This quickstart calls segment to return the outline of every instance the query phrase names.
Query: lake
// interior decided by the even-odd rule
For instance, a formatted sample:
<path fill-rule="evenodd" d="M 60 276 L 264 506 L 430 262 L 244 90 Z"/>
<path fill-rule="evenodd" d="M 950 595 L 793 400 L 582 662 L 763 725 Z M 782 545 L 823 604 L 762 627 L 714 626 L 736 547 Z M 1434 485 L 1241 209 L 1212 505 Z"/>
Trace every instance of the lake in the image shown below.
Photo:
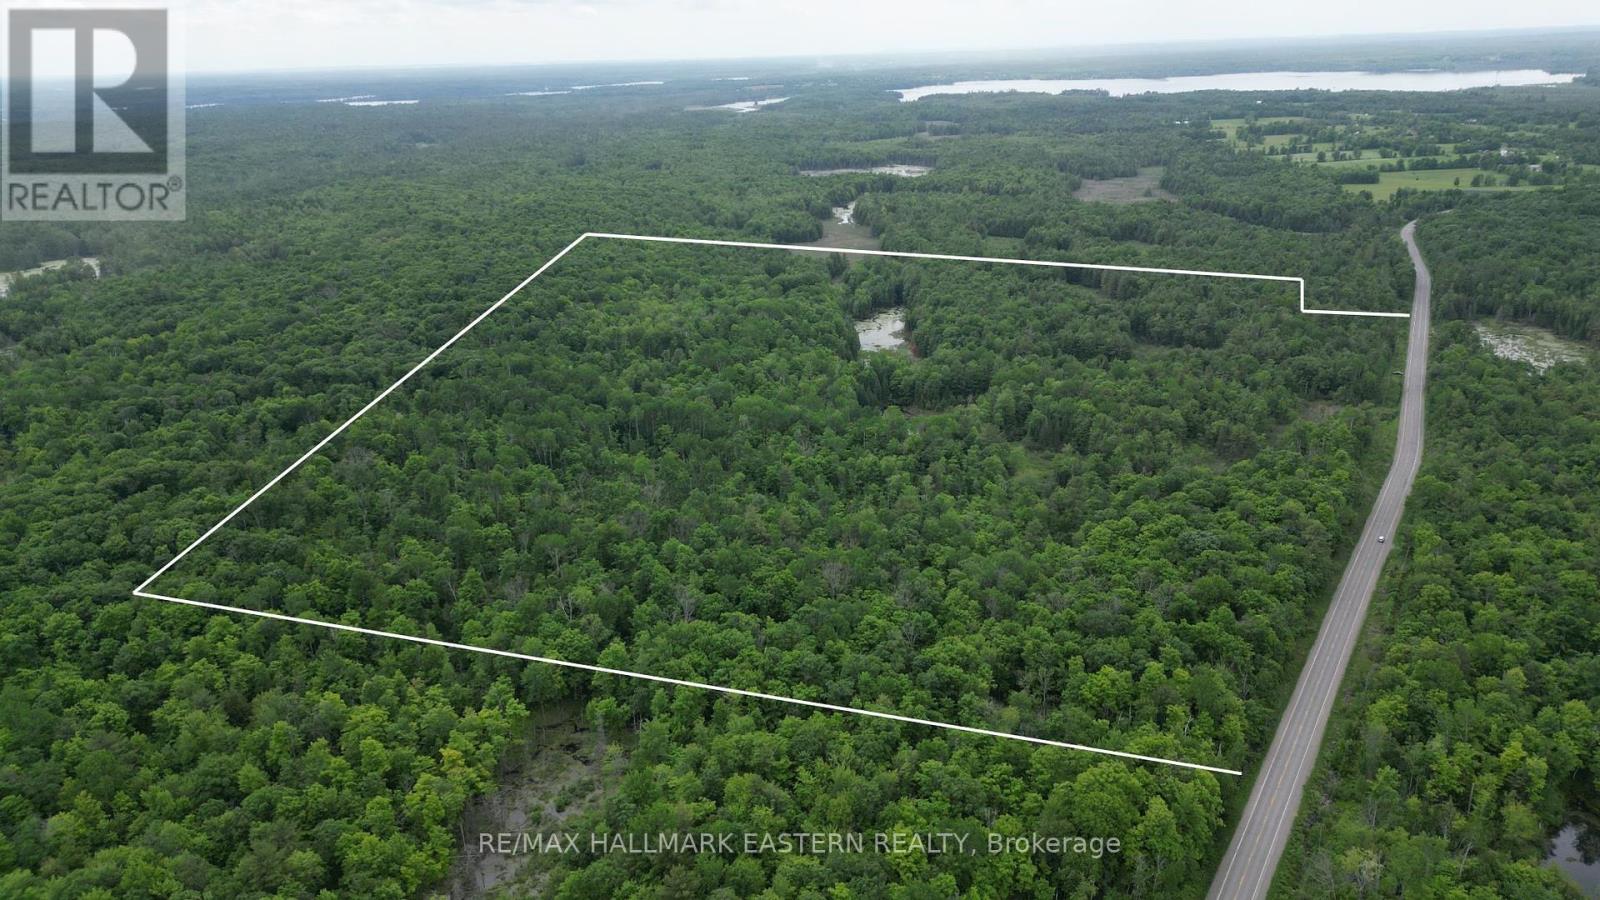
<path fill-rule="evenodd" d="M 637 81 L 597 84 L 572 85 L 572 90 L 590 90 L 602 88 L 614 88 L 644 86 L 658 86 L 666 83 L 660 80 L 641 80 Z"/>
<path fill-rule="evenodd" d="M 784 102 L 789 97 L 778 97 L 759 100 L 738 101 L 714 106 L 696 106 L 685 108 L 689 111 L 704 110 L 729 110 L 739 113 L 745 113 L 754 112 L 766 107 Z"/>
<path fill-rule="evenodd" d="M 1057 94 L 1067 91 L 1104 91 L 1115 97 L 1149 93 L 1177 93 L 1208 90 L 1263 91 L 1301 90 L 1354 91 L 1360 90 L 1442 92 L 1480 87 L 1560 84 L 1569 83 L 1580 75 L 1551 73 L 1543 70 L 1522 69 L 1460 72 L 1432 71 L 1394 72 L 1333 71 L 1305 72 L 1288 71 L 1236 73 L 1165 78 L 1029 79 L 966 81 L 897 90 L 905 103 L 933 95 L 1009 92 L 1025 92 Z"/>

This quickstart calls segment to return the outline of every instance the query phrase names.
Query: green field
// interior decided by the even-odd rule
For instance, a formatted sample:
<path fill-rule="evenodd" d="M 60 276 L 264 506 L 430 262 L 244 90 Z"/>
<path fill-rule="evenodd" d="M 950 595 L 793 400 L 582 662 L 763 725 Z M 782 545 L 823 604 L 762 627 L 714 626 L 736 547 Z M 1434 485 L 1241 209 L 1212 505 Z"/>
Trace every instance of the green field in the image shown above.
<path fill-rule="evenodd" d="M 1381 173 L 1379 184 L 1347 184 L 1342 186 L 1348 191 L 1357 192 L 1365 190 L 1371 193 L 1375 199 L 1388 200 L 1399 188 L 1410 188 L 1420 190 L 1447 190 L 1457 186 L 1464 190 L 1483 191 L 1505 191 L 1534 190 L 1541 186 L 1527 184 L 1515 186 L 1500 185 L 1474 188 L 1469 185 L 1474 175 L 1482 174 L 1482 170 L 1475 168 L 1454 168 L 1450 169 L 1425 170 Z"/>
<path fill-rule="evenodd" d="M 1321 167 L 1347 169 L 1352 168 L 1356 169 L 1377 168 L 1383 161 L 1376 152 L 1369 151 L 1370 155 L 1366 155 L 1359 159 L 1344 160 L 1321 162 L 1316 162 L 1314 154 L 1307 157 L 1303 154 L 1298 154 L 1294 157 L 1296 161 L 1308 162 Z"/>
<path fill-rule="evenodd" d="M 1292 154 L 1290 158 L 1297 162 L 1309 162 L 1321 165 L 1340 166 L 1373 164 L 1381 158 L 1379 151 L 1372 149 L 1343 152 L 1358 154 L 1357 158 L 1337 161 L 1330 160 L 1318 163 L 1317 158 L 1317 152 L 1327 152 L 1331 158 L 1334 152 L 1332 145 L 1324 143 L 1315 144 L 1316 150 L 1309 152 Z"/>
<path fill-rule="evenodd" d="M 1211 128 L 1223 131 L 1230 146 L 1237 146 L 1241 144 L 1238 133 L 1241 128 L 1249 124 L 1252 120 L 1241 118 L 1232 118 L 1228 119 L 1212 119 Z M 1306 117 L 1290 116 L 1288 117 L 1270 117 L 1253 120 L 1258 124 L 1266 125 L 1270 124 L 1304 122 L 1310 120 Z M 1296 135 L 1267 135 L 1261 145 L 1265 147 L 1288 145 Z"/>

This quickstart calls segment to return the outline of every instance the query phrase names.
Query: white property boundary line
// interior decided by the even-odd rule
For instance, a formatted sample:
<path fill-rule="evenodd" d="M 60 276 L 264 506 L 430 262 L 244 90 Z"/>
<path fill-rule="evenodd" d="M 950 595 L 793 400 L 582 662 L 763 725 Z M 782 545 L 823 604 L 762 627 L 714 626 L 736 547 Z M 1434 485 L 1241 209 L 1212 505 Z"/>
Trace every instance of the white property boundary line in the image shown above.
<path fill-rule="evenodd" d="M 148 577 L 131 593 L 138 597 L 304 625 L 600 673 L 906 723 L 1230 775 L 1243 775 L 1238 770 L 924 719 L 877 711 L 537 656 L 496 649 L 152 593 L 147 589 L 165 573 L 353 424 L 585 240 L 598 239 L 763 249 L 1060 268 L 1211 277 L 1297 283 L 1301 313 L 1311 314 L 1403 318 L 1410 313 L 1306 309 L 1304 278 L 1287 276 L 924 253 L 674 237 L 587 232 L 575 239 L 294 461 Z"/>

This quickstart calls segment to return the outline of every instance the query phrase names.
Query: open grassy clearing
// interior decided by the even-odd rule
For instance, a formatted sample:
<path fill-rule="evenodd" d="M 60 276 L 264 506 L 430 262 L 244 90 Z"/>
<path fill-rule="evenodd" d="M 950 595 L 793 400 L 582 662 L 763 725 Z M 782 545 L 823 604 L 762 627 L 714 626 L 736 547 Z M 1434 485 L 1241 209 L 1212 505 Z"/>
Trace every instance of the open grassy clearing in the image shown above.
<path fill-rule="evenodd" d="M 1163 200 L 1176 200 L 1175 196 L 1160 187 L 1160 181 L 1166 170 L 1161 166 L 1140 167 L 1136 176 L 1100 180 L 1086 179 L 1073 194 L 1075 198 L 1086 201 L 1119 204 L 1125 204 Z"/>

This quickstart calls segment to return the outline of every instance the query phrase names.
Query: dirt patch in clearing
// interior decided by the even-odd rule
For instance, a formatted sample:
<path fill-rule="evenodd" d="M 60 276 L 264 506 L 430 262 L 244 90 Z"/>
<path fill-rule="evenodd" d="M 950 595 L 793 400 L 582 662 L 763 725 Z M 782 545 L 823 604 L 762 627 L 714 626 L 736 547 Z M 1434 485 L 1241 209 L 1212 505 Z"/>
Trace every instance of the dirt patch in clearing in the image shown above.
<path fill-rule="evenodd" d="M 1178 198 L 1158 185 L 1165 171 L 1162 166 L 1141 167 L 1136 176 L 1100 180 L 1084 179 L 1081 186 L 1074 192 L 1074 197 L 1083 201 L 1119 204 L 1127 204 L 1160 200 L 1172 201 Z"/>
<path fill-rule="evenodd" d="M 497 780 L 499 788 L 470 803 L 459 825 L 461 844 L 448 881 L 448 895 L 454 899 L 542 895 L 548 888 L 549 867 L 560 859 L 535 852 L 508 854 L 479 851 L 479 834 L 552 834 L 577 815 L 597 807 L 603 798 L 605 760 L 608 742 L 584 721 L 582 704 L 562 704 L 537 713 L 524 745 L 509 752 Z M 609 743 L 610 747 L 619 745 L 616 736 Z"/>

